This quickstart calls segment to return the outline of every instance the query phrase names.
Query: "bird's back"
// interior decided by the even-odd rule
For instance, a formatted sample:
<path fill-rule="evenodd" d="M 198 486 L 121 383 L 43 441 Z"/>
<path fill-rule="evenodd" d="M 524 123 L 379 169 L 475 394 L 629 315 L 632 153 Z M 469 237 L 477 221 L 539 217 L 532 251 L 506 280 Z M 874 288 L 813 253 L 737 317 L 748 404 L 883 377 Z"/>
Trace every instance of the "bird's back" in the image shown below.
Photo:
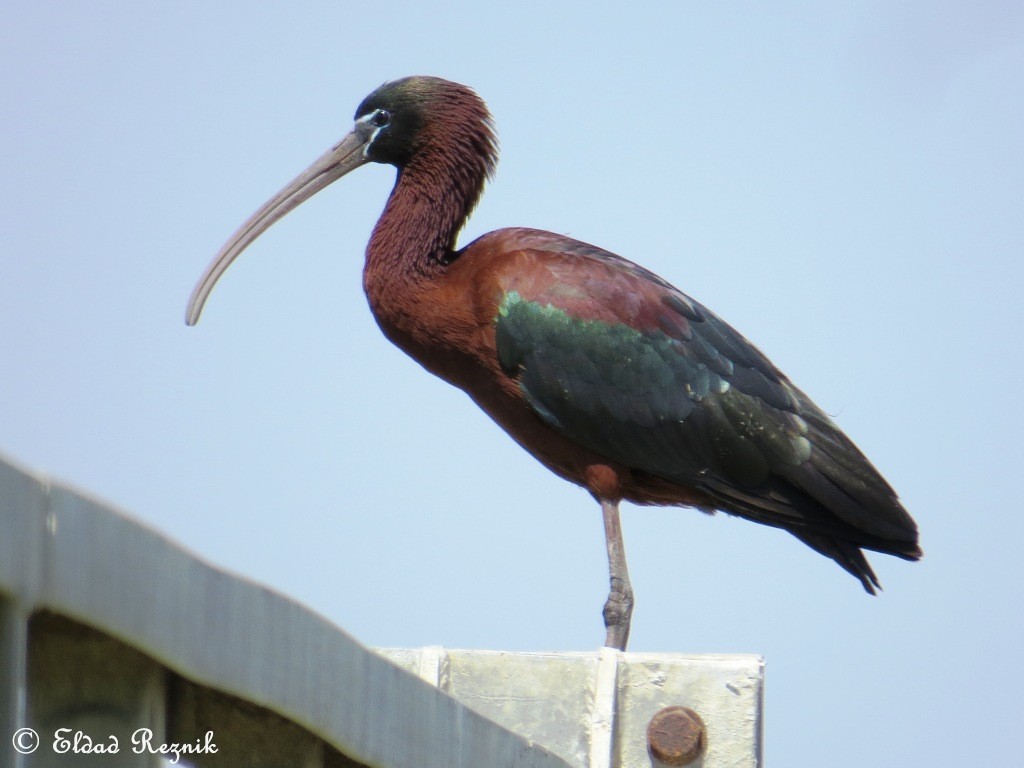
<path fill-rule="evenodd" d="M 552 431 L 626 469 L 622 496 L 641 503 L 694 503 L 694 490 L 707 506 L 787 530 L 858 577 L 869 592 L 879 584 L 860 549 L 870 549 L 912 559 L 920 557 L 915 524 L 885 480 L 858 449 L 820 409 L 747 340 L 717 316 L 648 270 L 606 251 L 566 237 L 528 229 L 506 229 L 485 236 L 462 251 L 493 295 L 494 355 L 536 418 Z"/>

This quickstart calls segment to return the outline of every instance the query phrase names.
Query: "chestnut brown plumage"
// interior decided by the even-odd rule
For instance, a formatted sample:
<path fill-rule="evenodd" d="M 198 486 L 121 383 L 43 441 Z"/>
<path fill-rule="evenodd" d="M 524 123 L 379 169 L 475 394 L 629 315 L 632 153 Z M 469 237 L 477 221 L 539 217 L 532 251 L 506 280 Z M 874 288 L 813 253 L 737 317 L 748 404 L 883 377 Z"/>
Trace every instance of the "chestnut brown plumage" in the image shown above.
<path fill-rule="evenodd" d="M 378 87 L 356 110 L 354 130 L 260 209 L 229 240 L 198 283 L 189 304 L 187 322 L 194 325 L 215 282 L 240 252 L 287 212 L 352 169 L 371 161 L 395 165 L 398 178 L 368 244 L 362 282 L 375 318 L 385 335 L 429 371 L 462 389 L 517 442 L 556 474 L 587 489 L 602 506 L 612 587 L 604 609 L 607 646 L 626 648 L 633 602 L 619 522 L 618 502 L 690 506 L 709 512 L 719 510 L 788 531 L 853 574 L 872 595 L 880 584 L 861 550 L 868 549 L 912 560 L 920 557 L 916 525 L 880 474 L 828 417 L 747 340 L 703 306 L 644 268 L 599 248 L 553 233 L 518 228 L 498 230 L 456 250 L 456 238 L 496 164 L 496 144 L 487 108 L 470 88 L 435 77 L 411 77 Z"/>

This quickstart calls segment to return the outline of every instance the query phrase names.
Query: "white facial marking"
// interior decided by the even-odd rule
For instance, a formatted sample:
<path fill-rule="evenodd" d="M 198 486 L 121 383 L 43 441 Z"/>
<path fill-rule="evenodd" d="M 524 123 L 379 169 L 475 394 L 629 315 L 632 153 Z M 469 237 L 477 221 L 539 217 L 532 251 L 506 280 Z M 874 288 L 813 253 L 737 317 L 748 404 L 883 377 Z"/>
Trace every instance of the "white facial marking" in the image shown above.
<path fill-rule="evenodd" d="M 375 127 L 364 147 L 362 152 L 363 158 L 368 158 L 368 152 L 378 135 L 385 126 L 381 126 L 379 127 Z M 374 111 L 356 120 L 356 124 L 372 124 L 373 117 L 375 117 L 379 110 L 374 110 Z"/>

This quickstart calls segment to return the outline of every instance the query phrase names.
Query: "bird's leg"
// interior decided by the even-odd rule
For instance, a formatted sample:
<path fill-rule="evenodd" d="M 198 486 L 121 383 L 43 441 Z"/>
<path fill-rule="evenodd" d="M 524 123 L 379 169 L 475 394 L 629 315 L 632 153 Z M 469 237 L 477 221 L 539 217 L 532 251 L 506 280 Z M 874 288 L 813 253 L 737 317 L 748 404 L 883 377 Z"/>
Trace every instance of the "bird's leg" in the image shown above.
<path fill-rule="evenodd" d="M 609 565 L 611 589 L 603 610 L 604 621 L 607 631 L 605 646 L 624 651 L 629 637 L 631 617 L 634 600 L 627 567 L 619 513 L 618 502 L 601 499 Z"/>

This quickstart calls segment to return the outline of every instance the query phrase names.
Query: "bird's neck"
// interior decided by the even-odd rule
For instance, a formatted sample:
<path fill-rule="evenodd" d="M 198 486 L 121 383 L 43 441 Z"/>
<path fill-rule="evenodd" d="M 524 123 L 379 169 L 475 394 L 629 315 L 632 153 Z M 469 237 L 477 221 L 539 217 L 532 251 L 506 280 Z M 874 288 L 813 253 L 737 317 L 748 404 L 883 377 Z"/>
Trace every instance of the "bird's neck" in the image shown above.
<path fill-rule="evenodd" d="M 394 188 L 373 231 L 367 248 L 364 272 L 364 287 L 375 315 L 387 304 L 401 299 L 401 294 L 442 276 L 455 256 L 456 238 L 481 193 L 485 176 L 484 168 L 476 168 L 442 152 L 425 152 L 399 171 Z"/>

